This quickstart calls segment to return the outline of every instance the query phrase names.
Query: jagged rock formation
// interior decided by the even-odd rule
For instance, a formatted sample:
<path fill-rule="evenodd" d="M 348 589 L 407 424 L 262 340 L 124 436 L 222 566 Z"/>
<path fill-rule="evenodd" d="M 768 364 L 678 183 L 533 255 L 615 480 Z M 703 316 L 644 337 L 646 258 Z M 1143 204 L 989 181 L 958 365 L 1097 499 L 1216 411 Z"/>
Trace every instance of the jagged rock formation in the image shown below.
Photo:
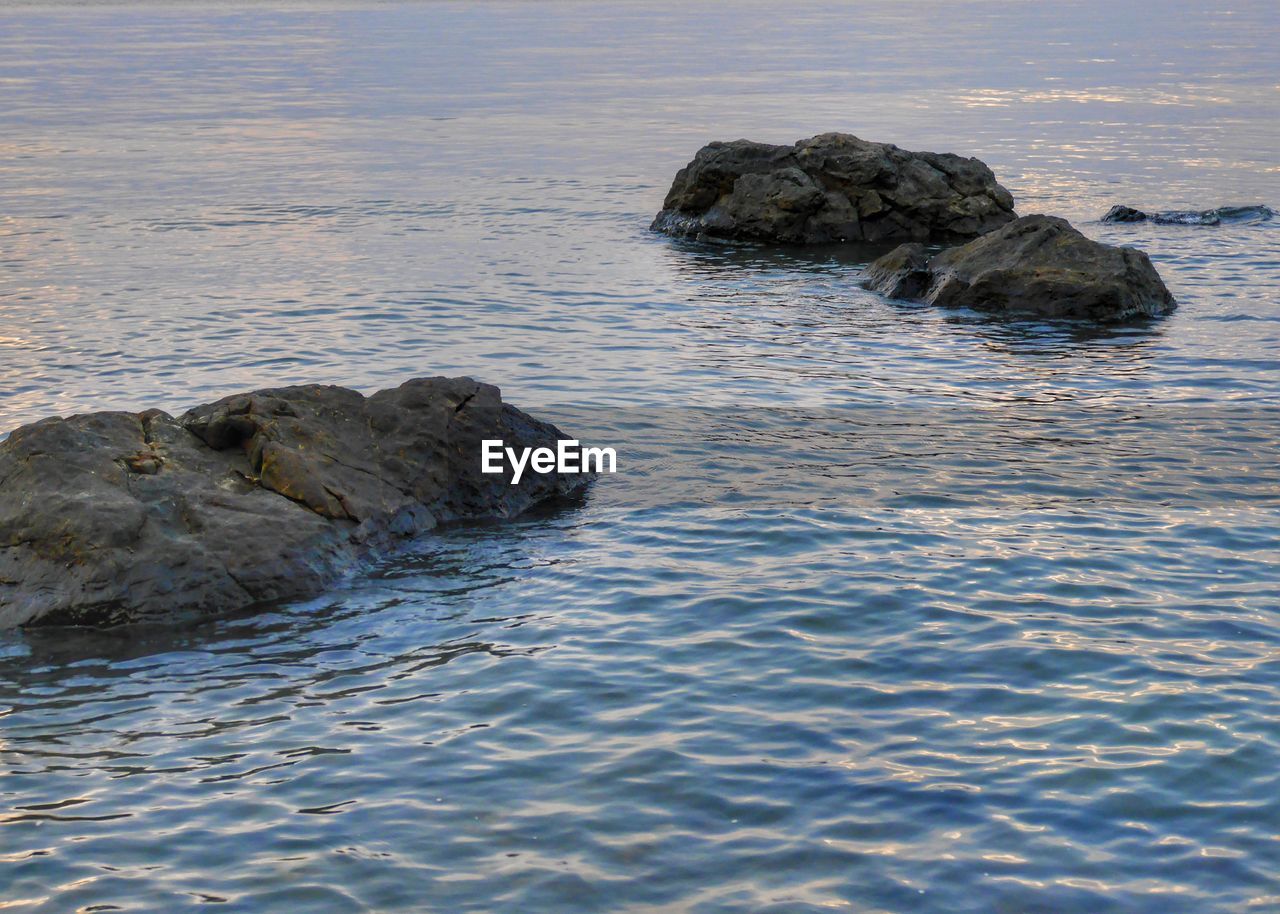
<path fill-rule="evenodd" d="M 174 418 L 156 409 L 141 413 L 107 412 L 48 419 L 18 429 L 0 445 L 0 627 L 36 624 L 103 624 L 216 612 L 317 595 L 336 578 L 445 520 L 515 516 L 534 503 L 577 489 L 587 477 L 526 473 L 518 486 L 508 476 L 480 474 L 480 440 L 503 439 L 512 447 L 553 446 L 564 434 L 502 402 L 497 388 L 467 379 L 417 379 L 367 398 L 352 389 L 316 385 L 267 390 L 232 396 Z"/>
<path fill-rule="evenodd" d="M 971 242 L 930 256 L 921 244 L 902 245 L 872 263 L 866 270 L 863 286 L 895 298 L 920 301 L 945 307 L 964 307 L 985 311 L 1017 313 L 1056 318 L 1077 318 L 1107 323 L 1165 314 L 1177 306 L 1146 254 L 1133 248 L 1111 246 L 1088 239 L 1063 219 L 1040 215 L 1025 216 Z"/>
<path fill-rule="evenodd" d="M 865 141 L 849 134 L 827 133 L 785 147 L 748 141 L 714 142 L 702 148 L 688 165 L 679 171 L 652 228 L 672 235 L 792 243 L 968 240 L 1014 220 L 1013 198 L 982 161 L 950 154 L 910 152 L 893 145 Z"/>
<path fill-rule="evenodd" d="M 1169 211 L 1149 213 L 1125 205 L 1115 205 L 1100 220 L 1107 224 L 1132 223 L 1149 221 L 1158 224 L 1195 225 L 1215 226 L 1224 223 L 1255 222 L 1269 221 L 1275 215 L 1275 211 L 1264 205 L 1236 206 L 1197 211 Z"/>

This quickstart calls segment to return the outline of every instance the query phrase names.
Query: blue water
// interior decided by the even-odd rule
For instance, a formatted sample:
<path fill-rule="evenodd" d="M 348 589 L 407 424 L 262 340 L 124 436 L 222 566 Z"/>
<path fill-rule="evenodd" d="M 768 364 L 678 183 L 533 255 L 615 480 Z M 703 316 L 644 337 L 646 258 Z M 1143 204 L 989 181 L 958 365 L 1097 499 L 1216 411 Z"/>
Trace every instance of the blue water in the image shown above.
<path fill-rule="evenodd" d="M 1280 910 L 1280 481 L 1280 224 L 1103 226 L 1095 221 L 1115 202 L 1155 211 L 1280 202 L 1278 13 L 1271 3 L 917 2 L 763 4 L 493 3 L 63 6 L 0 3 L 0 429 L 55 413 L 157 405 L 174 410 L 250 387 L 325 380 L 371 390 L 420 374 L 473 374 L 590 442 L 618 446 L 620 469 L 579 502 L 503 525 L 454 528 L 315 602 L 192 626 L 0 634 L 0 906 L 13 911 L 475 912 L 1227 912 Z M 1064 215 L 1093 237 L 1147 249 L 1182 307 L 1159 323 L 1099 331 L 891 303 L 856 287 L 867 251 L 703 247 L 647 233 L 673 172 L 706 140 L 744 136 L 780 142 L 831 130 L 984 158 L 1028 212 Z"/>

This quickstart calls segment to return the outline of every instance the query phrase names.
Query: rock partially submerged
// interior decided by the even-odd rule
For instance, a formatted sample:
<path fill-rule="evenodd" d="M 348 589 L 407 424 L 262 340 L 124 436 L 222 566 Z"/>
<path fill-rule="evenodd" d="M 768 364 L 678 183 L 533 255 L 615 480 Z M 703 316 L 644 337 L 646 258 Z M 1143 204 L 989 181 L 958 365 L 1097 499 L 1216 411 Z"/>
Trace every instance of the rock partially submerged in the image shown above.
<path fill-rule="evenodd" d="M 869 265 L 862 285 L 895 298 L 920 301 L 945 307 L 964 307 L 985 311 L 1018 313 L 1044 317 L 1086 319 L 1101 322 L 1115 322 L 1167 313 L 1177 305 L 1145 253 L 1132 248 L 1111 246 L 1088 239 L 1063 219 L 1040 215 L 1026 216 L 971 242 L 930 256 L 921 244 L 902 245 Z"/>
<path fill-rule="evenodd" d="M 688 165 L 679 171 L 652 228 L 672 235 L 792 243 L 913 240 L 952 241 L 977 237 L 1014 219 L 1013 198 L 981 160 L 949 154 L 905 151 L 893 145 L 865 141 L 849 134 L 827 133 L 785 147 L 748 141 L 714 142 L 702 148 Z"/>
<path fill-rule="evenodd" d="M 1197 211 L 1171 211 L 1148 213 L 1125 205 L 1118 205 L 1113 207 L 1102 217 L 1101 222 L 1112 224 L 1150 221 L 1157 224 L 1200 225 L 1214 226 L 1224 223 L 1257 222 L 1267 221 L 1275 216 L 1275 211 L 1264 205 L 1226 207 Z"/>
<path fill-rule="evenodd" d="M 420 378 L 366 398 L 354 390 L 314 384 L 231 396 L 174 418 L 160 411 L 108 412 L 48 419 L 18 429 L 0 445 L 0 627 L 35 624 L 104 624 L 234 610 L 252 605 L 315 596 L 340 576 L 446 520 L 514 516 L 537 502 L 575 490 L 586 477 L 528 473 L 514 486 L 509 475 L 480 474 L 481 439 L 502 439 L 511 447 L 553 446 L 565 435 L 502 401 L 497 388 L 468 379 Z"/>

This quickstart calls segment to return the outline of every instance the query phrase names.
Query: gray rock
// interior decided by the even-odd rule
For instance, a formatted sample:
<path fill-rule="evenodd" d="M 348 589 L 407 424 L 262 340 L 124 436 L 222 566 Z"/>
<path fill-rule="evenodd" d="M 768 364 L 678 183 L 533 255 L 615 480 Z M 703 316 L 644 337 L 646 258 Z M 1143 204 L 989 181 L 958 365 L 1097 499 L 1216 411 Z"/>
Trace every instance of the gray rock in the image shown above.
<path fill-rule="evenodd" d="M 983 311 L 1019 313 L 1045 317 L 1086 319 L 1106 323 L 1165 314 L 1177 306 L 1146 254 L 1133 248 L 1110 246 L 1088 239 L 1063 219 L 1040 215 L 1023 217 L 978 239 L 931 256 L 921 244 L 903 245 L 867 266 L 863 286 L 895 298 L 922 301 L 944 307 L 965 307 Z"/>
<path fill-rule="evenodd" d="M 551 446 L 565 435 L 502 401 L 497 388 L 468 379 L 420 378 L 370 396 L 339 387 L 313 385 L 260 391 L 229 397 L 174 418 L 160 411 L 108 412 L 48 419 L 18 429 L 0 445 L 0 627 L 37 624 L 103 624 L 229 611 L 259 604 L 314 597 L 341 576 L 447 520 L 514 516 L 533 504 L 577 489 L 587 477 L 526 472 L 518 486 L 508 476 L 480 474 L 480 441 L 498 437 L 511 446 Z"/>
<path fill-rule="evenodd" d="M 906 151 L 892 145 L 865 141 L 849 134 L 827 133 L 783 147 L 744 140 L 711 143 L 698 152 L 692 162 L 679 171 L 652 228 L 672 235 L 792 243 L 913 240 L 952 241 L 976 237 L 1015 219 L 1012 196 L 996 180 L 990 169 L 977 159 L 937 153 Z"/>
<path fill-rule="evenodd" d="M 1215 226 L 1224 223 L 1255 222 L 1267 221 L 1275 216 L 1275 211 L 1264 205 L 1236 206 L 1197 211 L 1171 211 L 1148 213 L 1128 206 L 1118 205 L 1112 207 L 1100 220 L 1108 224 L 1131 223 L 1149 221 L 1158 224 L 1197 225 Z"/>

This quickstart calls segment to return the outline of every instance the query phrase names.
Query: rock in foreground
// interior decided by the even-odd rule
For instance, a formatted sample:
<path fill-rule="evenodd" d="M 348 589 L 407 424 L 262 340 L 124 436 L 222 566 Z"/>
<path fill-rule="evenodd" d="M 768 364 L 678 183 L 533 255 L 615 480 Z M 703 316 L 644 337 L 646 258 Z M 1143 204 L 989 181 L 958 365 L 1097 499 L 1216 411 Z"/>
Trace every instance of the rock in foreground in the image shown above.
<path fill-rule="evenodd" d="M 1149 221 L 1158 224 L 1215 226 L 1223 223 L 1264 222 L 1275 216 L 1275 211 L 1264 205 L 1237 206 L 1195 211 L 1170 211 L 1149 213 L 1124 205 L 1113 206 L 1100 220 L 1107 224 L 1134 223 Z"/>
<path fill-rule="evenodd" d="M 145 413 L 107 412 L 44 420 L 19 429 L 0 445 L 0 627 L 34 624 L 104 624 L 234 610 L 256 604 L 316 596 L 345 572 L 446 520 L 511 516 L 542 500 L 575 490 L 586 477 L 528 473 L 514 486 L 509 475 L 480 474 L 481 439 L 502 439 L 514 447 L 553 446 L 564 434 L 502 402 L 497 388 L 467 379 L 417 379 L 370 396 L 339 387 L 313 385 L 261 391 L 229 397 L 174 418 L 156 409 Z"/>
<path fill-rule="evenodd" d="M 1076 318 L 1108 323 L 1165 314 L 1177 305 L 1144 252 L 1128 247 L 1109 246 L 1086 238 L 1063 219 L 1040 215 L 1025 216 L 981 238 L 930 257 L 921 244 L 903 245 L 868 266 L 863 286 L 894 298 L 922 301 L 934 305 L 1057 318 Z"/>
<path fill-rule="evenodd" d="M 996 180 L 990 169 L 977 159 L 948 154 L 906 151 L 892 145 L 865 141 L 849 134 L 827 133 L 783 147 L 744 140 L 711 143 L 700 150 L 691 163 L 679 171 L 652 228 L 672 235 L 792 243 L 966 240 L 983 234 L 1015 219 L 1012 196 Z"/>

